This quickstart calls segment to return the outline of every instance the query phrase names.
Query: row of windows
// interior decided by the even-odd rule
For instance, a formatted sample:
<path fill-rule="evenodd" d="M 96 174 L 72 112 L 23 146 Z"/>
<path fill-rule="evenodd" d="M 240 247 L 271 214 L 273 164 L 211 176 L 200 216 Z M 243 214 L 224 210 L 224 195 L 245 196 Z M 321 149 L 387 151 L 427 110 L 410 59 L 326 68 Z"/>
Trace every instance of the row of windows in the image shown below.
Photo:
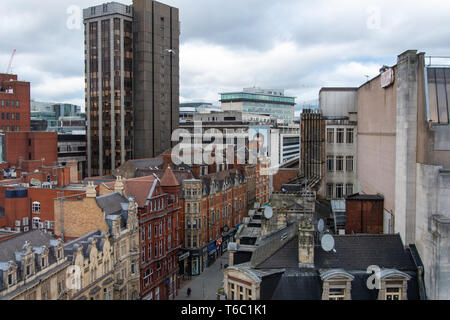
<path fill-rule="evenodd" d="M 147 229 L 147 233 L 145 227 L 141 227 L 141 241 L 145 243 L 146 237 L 146 232 L 147 234 L 147 238 L 150 239 L 152 238 L 152 224 L 148 224 Z M 158 224 L 159 223 L 154 223 L 154 237 L 156 238 L 163 235 L 164 223 L 164 221 L 162 221 Z M 168 232 L 169 231 L 171 231 L 172 227 L 172 218 L 169 216 L 166 223 Z"/>
<path fill-rule="evenodd" d="M 1 107 L 9 107 L 9 106 L 18 108 L 20 105 L 19 101 L 17 100 L 1 100 Z"/>
<path fill-rule="evenodd" d="M 343 198 L 344 196 L 344 184 L 340 183 L 339 183 L 335 185 L 333 184 L 327 184 L 327 198 Z M 346 184 L 345 187 L 345 195 L 352 195 L 353 193 L 353 184 Z"/>
<path fill-rule="evenodd" d="M 327 128 L 327 143 L 343 143 L 352 144 L 354 141 L 354 129 L 352 128 L 347 128 L 346 130 L 346 134 L 344 135 L 344 129 L 345 128 L 336 128 L 336 135 L 335 132 L 335 128 Z M 344 136 L 347 138 L 344 140 Z"/>
<path fill-rule="evenodd" d="M 163 270 L 164 274 L 167 270 L 171 270 L 173 265 L 175 267 L 177 266 L 175 257 L 171 256 L 163 262 L 163 264 L 160 262 L 157 263 L 156 268 L 157 273 L 157 277 L 158 279 L 161 275 L 161 270 L 163 267 Z M 153 268 L 149 268 L 144 272 L 144 276 L 143 278 L 144 282 L 144 286 L 147 287 L 153 280 Z"/>
<path fill-rule="evenodd" d="M 327 171 L 331 172 L 334 171 L 344 171 L 344 156 L 336 156 L 331 155 L 327 156 Z M 345 159 L 346 167 L 346 171 L 348 172 L 352 172 L 353 170 L 353 156 L 346 156 Z M 336 162 L 335 160 L 336 157 Z"/>
<path fill-rule="evenodd" d="M 6 126 L 2 125 L 1 128 L 1 129 L 3 132 L 16 131 L 20 131 L 20 126 Z"/>
<path fill-rule="evenodd" d="M 148 261 L 152 260 L 152 257 L 155 258 L 161 257 L 163 254 L 163 245 L 167 244 L 167 250 L 171 249 L 172 245 L 172 238 L 170 233 L 167 238 L 163 240 L 160 240 L 158 244 L 158 242 L 154 242 L 154 251 L 152 251 L 152 247 L 153 247 L 150 243 L 146 249 L 146 246 L 143 246 L 142 251 L 142 256 L 141 256 L 143 264 Z"/>
<path fill-rule="evenodd" d="M 1 115 L 1 119 L 4 120 L 20 120 L 20 113 L 3 113 L 2 111 Z"/>
<path fill-rule="evenodd" d="M 229 299 L 234 300 L 252 300 L 253 296 L 252 295 L 252 290 L 239 285 L 233 283 L 229 283 Z"/>

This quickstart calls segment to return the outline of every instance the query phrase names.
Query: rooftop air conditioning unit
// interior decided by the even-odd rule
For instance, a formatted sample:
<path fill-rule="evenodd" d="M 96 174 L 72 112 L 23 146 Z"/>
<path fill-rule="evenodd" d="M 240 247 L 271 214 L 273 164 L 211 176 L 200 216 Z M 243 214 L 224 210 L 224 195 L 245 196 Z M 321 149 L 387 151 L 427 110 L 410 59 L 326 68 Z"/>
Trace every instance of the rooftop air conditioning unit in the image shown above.
<path fill-rule="evenodd" d="M 17 232 L 21 232 L 21 228 L 20 227 L 16 227 L 15 230 Z"/>
<path fill-rule="evenodd" d="M 44 229 L 44 223 L 43 222 L 39 222 L 38 225 L 39 229 Z"/>
<path fill-rule="evenodd" d="M 21 221 L 20 220 L 16 220 L 15 222 L 15 226 L 18 227 L 22 226 L 21 225 Z"/>
<path fill-rule="evenodd" d="M 27 226 L 26 225 L 23 229 L 24 232 L 28 232 L 29 231 L 29 227 Z"/>
<path fill-rule="evenodd" d="M 29 220 L 28 222 L 28 217 L 24 217 L 22 220 L 22 221 L 23 226 L 28 226 Z"/>

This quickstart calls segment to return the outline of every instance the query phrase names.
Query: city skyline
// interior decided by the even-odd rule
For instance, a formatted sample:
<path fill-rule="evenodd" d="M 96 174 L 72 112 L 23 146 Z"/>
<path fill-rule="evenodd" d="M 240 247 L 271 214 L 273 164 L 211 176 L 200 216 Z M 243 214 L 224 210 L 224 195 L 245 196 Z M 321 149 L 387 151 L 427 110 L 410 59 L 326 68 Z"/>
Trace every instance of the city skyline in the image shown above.
<path fill-rule="evenodd" d="M 180 103 L 201 100 L 218 104 L 220 91 L 238 90 L 251 86 L 286 88 L 286 94 L 297 97 L 297 102 L 307 101 L 316 97 L 320 88 L 326 86 L 361 86 L 370 77 L 377 75 L 382 64 L 393 65 L 395 54 L 414 47 L 428 55 L 444 55 L 450 49 L 446 42 L 450 31 L 444 29 L 436 31 L 434 25 L 443 25 L 450 10 L 450 5 L 440 2 L 432 1 L 425 4 L 415 1 L 407 7 L 403 7 L 402 2 L 374 1 L 362 4 L 354 1 L 343 1 L 338 8 L 323 0 L 309 5 L 303 1 L 261 2 L 251 0 L 240 2 L 238 11 L 235 3 L 197 0 L 194 4 L 176 0 L 168 0 L 166 4 L 180 8 L 181 29 L 180 44 L 180 86 Z M 83 27 L 80 10 L 104 2 L 96 0 L 82 0 L 75 4 L 67 0 L 57 2 L 48 0 L 37 3 L 30 1 L 3 4 L 8 14 L 0 23 L 0 35 L 4 40 L 0 45 L 0 68 L 6 69 L 13 49 L 17 49 L 12 71 L 31 82 L 31 98 L 40 101 L 54 101 L 72 103 L 84 107 L 84 80 Z M 434 3 L 440 7 L 439 11 L 426 10 Z M 199 19 L 195 17 L 207 15 L 212 19 Z M 79 26 L 76 18 L 79 12 L 80 16 Z M 132 4 L 128 0 L 119 3 Z M 412 36 L 420 31 L 421 36 Z M 284 17 L 278 20 L 277 15 Z"/>

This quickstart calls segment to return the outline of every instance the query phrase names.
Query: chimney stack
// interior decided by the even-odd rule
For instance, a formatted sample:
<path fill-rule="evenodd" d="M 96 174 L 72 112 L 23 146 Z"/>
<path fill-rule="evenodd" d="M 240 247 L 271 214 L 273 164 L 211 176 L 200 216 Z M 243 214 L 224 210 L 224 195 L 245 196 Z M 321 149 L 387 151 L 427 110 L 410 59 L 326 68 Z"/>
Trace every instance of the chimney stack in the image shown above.
<path fill-rule="evenodd" d="M 312 223 L 308 220 L 299 221 L 298 244 L 298 252 L 299 268 L 314 268 L 314 227 Z"/>
<path fill-rule="evenodd" d="M 96 187 L 92 181 L 89 181 L 86 190 L 86 197 L 89 198 L 96 198 L 97 194 L 96 189 Z"/>
<path fill-rule="evenodd" d="M 117 178 L 114 185 L 114 192 L 116 192 L 122 195 L 123 195 L 124 187 L 121 176 L 117 176 Z"/>

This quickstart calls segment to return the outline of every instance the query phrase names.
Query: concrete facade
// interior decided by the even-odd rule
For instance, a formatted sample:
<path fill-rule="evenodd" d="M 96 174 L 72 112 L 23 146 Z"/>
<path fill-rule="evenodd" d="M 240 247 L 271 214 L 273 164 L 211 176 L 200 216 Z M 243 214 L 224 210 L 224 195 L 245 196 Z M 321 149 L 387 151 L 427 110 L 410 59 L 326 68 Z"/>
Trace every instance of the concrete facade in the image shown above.
<path fill-rule="evenodd" d="M 357 179 L 357 139 L 358 135 L 357 118 L 357 88 L 321 88 L 319 95 L 319 108 L 322 113 L 325 120 L 325 144 L 326 166 L 325 177 L 322 181 L 321 187 L 319 191 L 319 195 L 328 199 L 343 199 L 344 196 L 353 194 L 359 191 Z"/>
<path fill-rule="evenodd" d="M 135 159 L 153 157 L 159 155 L 172 146 L 171 141 L 172 132 L 178 127 L 179 117 L 179 37 L 180 33 L 179 10 L 159 2 L 146 0 L 133 0 L 134 11 L 133 24 L 133 52 L 134 66 L 133 89 L 134 111 L 134 142 L 133 155 Z"/>
<path fill-rule="evenodd" d="M 381 68 L 381 75 L 369 81 L 358 89 L 358 178 L 361 185 L 361 191 L 367 194 L 379 193 L 384 196 L 385 229 L 391 222 L 386 219 L 393 219 L 393 230 L 388 231 L 399 233 L 406 245 L 414 243 L 423 259 L 425 283 L 429 299 L 449 299 L 450 265 L 448 258 L 449 218 L 449 197 L 448 168 L 450 168 L 449 128 L 446 100 L 442 96 L 442 84 L 446 77 L 427 79 L 430 73 L 443 73 L 446 68 L 425 65 L 425 54 L 410 49 L 398 56 L 397 66 Z M 392 81 L 386 82 L 385 72 L 393 72 Z M 441 114 L 436 115 L 437 109 Z"/>

